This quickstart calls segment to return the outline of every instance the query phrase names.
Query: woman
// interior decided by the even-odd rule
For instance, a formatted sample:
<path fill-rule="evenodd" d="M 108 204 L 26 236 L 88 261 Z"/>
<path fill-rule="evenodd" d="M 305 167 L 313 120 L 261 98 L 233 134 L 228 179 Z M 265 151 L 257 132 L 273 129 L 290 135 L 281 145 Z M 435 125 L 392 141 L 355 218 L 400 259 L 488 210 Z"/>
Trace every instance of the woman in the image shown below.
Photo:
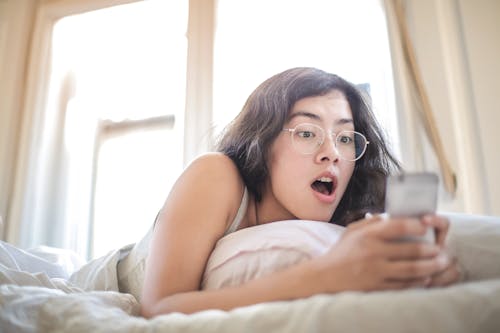
<path fill-rule="evenodd" d="M 446 219 L 433 215 L 418 219 L 385 219 L 379 216 L 364 218 L 366 212 L 382 212 L 384 204 L 384 187 L 386 175 L 400 168 L 384 143 L 382 133 L 367 103 L 358 89 L 340 77 L 312 68 L 294 68 L 273 76 L 258 87 L 248 99 L 242 111 L 230 125 L 219 142 L 218 152 L 200 156 L 189 165 L 173 187 L 157 220 L 148 258 L 141 301 L 143 316 L 148 317 L 171 312 L 189 313 L 212 308 L 225 310 L 261 302 L 296 299 L 320 293 L 332 293 L 349 290 L 365 291 L 446 285 L 458 280 L 457 264 L 446 255 L 443 247 L 449 223 Z M 313 220 L 336 223 L 347 226 L 346 231 L 328 253 L 238 286 L 216 290 L 200 290 L 200 284 L 207 261 L 217 241 L 227 233 L 256 225 L 290 219 Z M 395 242 L 399 237 L 424 235 L 428 227 L 437 230 L 437 243 Z"/>

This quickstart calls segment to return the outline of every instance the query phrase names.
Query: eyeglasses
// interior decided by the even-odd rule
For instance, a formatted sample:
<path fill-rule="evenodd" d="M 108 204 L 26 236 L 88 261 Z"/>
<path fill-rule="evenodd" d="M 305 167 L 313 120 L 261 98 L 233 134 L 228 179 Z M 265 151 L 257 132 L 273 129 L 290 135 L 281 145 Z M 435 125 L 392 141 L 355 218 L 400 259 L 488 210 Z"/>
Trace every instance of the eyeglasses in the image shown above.
<path fill-rule="evenodd" d="M 290 132 L 292 144 L 296 151 L 304 155 L 312 154 L 319 150 L 325 139 L 325 132 L 323 128 L 314 124 L 306 123 L 302 123 L 293 128 L 286 128 L 282 130 L 285 131 Z M 335 133 L 331 133 L 337 151 L 341 159 L 349 161 L 355 161 L 362 157 L 366 150 L 366 148 L 369 143 L 364 135 L 355 131 L 344 130 L 336 134 Z"/>

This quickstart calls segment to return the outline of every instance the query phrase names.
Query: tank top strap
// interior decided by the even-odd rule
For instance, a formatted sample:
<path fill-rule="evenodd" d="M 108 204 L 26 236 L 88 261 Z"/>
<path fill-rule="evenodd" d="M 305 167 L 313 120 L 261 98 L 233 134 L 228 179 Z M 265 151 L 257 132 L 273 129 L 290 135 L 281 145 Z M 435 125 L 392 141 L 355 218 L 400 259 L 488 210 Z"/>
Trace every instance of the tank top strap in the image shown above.
<path fill-rule="evenodd" d="M 248 191 L 246 186 L 245 185 L 243 196 L 241 201 L 240 206 L 235 217 L 233 221 L 226 231 L 225 230 L 224 236 L 238 230 L 239 227 L 246 213 L 248 205 L 248 195 L 249 197 Z"/>

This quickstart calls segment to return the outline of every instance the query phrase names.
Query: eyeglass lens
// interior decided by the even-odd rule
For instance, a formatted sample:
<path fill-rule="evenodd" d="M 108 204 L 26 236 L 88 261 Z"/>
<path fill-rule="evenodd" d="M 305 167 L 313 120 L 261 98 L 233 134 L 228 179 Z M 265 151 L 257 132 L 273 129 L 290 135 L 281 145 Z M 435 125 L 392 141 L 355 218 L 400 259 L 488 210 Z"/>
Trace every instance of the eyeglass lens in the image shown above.
<path fill-rule="evenodd" d="M 318 150 L 325 140 L 325 132 L 321 127 L 311 124 L 299 124 L 292 132 L 292 139 L 295 149 L 302 154 L 311 154 Z M 341 158 L 346 160 L 353 161 L 361 157 L 365 150 L 367 142 L 364 136 L 360 133 L 353 131 L 341 131 L 335 135 L 335 145 L 338 153 Z"/>

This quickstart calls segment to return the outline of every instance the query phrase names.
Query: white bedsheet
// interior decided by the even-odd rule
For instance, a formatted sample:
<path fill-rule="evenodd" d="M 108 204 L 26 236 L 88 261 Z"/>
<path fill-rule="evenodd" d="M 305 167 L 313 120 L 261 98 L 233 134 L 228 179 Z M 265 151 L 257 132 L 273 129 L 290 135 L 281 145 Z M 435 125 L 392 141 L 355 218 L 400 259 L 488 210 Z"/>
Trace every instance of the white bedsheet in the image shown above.
<path fill-rule="evenodd" d="M 133 296 L 110 291 L 74 292 L 67 293 L 61 290 L 30 286 L 0 285 L 0 326 L 3 332 L 171 332 L 350 332 L 489 332 L 498 332 L 500 325 L 500 279 L 464 284 L 442 289 L 395 292 L 358 293 L 350 292 L 334 295 L 321 295 L 297 301 L 260 304 L 227 312 L 211 310 L 191 315 L 174 314 L 161 316 L 151 320 L 138 317 L 139 305 Z"/>
<path fill-rule="evenodd" d="M 173 314 L 160 316 L 149 321 L 139 316 L 139 303 L 133 295 L 119 292 L 117 262 L 130 251 L 131 245 L 113 252 L 84 266 L 68 278 L 52 263 L 15 248 L 0 242 L 0 332 L 188 332 L 414 332 L 500 332 L 500 243 L 493 241 L 500 239 L 500 224 L 474 225 L 489 235 L 480 243 L 472 235 L 456 243 L 455 248 L 463 257 L 473 279 L 468 282 L 444 288 L 364 293 L 346 292 L 334 295 L 318 295 L 307 299 L 285 302 L 266 303 L 237 309 L 227 312 L 215 310 L 205 311 L 193 315 Z M 459 229 L 451 229 L 451 237 L 462 237 Z M 475 268 L 480 263 L 489 267 Z"/>

